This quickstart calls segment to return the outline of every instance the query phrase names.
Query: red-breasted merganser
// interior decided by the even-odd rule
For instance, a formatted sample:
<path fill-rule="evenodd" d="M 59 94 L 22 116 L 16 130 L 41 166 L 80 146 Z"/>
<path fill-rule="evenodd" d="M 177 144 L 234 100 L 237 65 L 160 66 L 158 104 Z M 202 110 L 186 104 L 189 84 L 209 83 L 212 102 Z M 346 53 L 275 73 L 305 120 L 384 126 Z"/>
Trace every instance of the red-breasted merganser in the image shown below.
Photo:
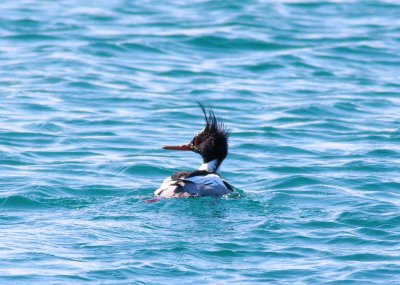
<path fill-rule="evenodd" d="M 228 153 L 228 138 L 230 134 L 230 130 L 226 129 L 221 121 L 217 119 L 212 109 L 209 107 L 208 114 L 203 104 L 198 103 L 204 115 L 205 121 L 205 128 L 195 136 L 190 143 L 178 146 L 164 146 L 163 149 L 171 150 L 192 151 L 201 155 L 203 159 L 203 163 L 198 170 L 190 172 L 185 171 L 175 172 L 172 176 L 167 178 L 155 192 L 155 195 L 162 198 L 180 198 L 208 196 L 217 197 L 221 197 L 233 191 L 233 187 L 220 177 L 220 168 L 223 161 L 226 157 Z"/>

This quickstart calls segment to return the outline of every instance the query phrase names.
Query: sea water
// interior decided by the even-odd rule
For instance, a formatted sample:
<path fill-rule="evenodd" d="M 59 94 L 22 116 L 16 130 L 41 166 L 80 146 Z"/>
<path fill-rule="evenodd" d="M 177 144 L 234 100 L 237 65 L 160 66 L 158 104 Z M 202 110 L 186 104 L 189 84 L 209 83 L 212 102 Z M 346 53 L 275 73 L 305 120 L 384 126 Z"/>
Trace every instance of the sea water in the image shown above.
<path fill-rule="evenodd" d="M 299 0 L 273 1 L 260 0 L 224 1 L 198 0 L 123 1 L 63 1 L 5 0 L 0 6 L 0 284 L 400 284 L 400 1 L 366 0 Z M 220 199 L 174 199 L 145 204 L 159 184 L 174 171 L 196 169 L 202 162 L 196 153 L 164 151 L 161 146 L 187 143 L 203 126 L 202 114 L 195 99 L 211 106 L 232 132 L 229 143 L 229 154 L 222 166 L 221 175 L 237 189 L 233 195 Z"/>

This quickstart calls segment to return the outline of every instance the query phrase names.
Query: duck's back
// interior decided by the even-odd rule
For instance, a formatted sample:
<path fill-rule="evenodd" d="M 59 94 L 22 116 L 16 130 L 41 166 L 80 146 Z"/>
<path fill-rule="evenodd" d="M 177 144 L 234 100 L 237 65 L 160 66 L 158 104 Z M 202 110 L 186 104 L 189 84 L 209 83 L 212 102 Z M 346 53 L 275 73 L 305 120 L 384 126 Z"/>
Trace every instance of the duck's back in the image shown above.
<path fill-rule="evenodd" d="M 155 195 L 164 198 L 176 198 L 199 197 L 207 196 L 216 197 L 221 197 L 233 191 L 232 188 L 226 181 L 221 179 L 219 175 L 206 171 L 198 170 L 193 172 L 177 172 L 163 182 L 159 189 L 155 190 Z"/>

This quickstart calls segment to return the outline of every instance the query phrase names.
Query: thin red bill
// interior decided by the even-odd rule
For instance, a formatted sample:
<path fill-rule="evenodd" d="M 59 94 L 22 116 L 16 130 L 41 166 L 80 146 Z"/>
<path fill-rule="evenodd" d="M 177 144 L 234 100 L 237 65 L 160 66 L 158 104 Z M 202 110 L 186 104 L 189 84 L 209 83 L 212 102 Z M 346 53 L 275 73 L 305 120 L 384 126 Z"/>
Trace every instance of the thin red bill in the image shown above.
<path fill-rule="evenodd" d="M 178 146 L 163 146 L 163 149 L 172 150 L 186 151 L 190 151 L 193 149 L 188 145 L 182 145 Z"/>

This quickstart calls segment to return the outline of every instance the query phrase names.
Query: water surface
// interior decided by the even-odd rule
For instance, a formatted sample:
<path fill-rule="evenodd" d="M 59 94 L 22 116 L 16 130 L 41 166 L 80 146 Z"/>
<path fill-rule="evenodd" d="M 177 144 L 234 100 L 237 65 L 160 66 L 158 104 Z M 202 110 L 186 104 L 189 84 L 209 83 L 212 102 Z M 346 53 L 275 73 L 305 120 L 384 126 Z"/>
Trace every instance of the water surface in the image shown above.
<path fill-rule="evenodd" d="M 400 279 L 400 68 L 400 4 L 396 1 L 264 1 L 260 0 L 230 1 L 120 1 L 40 1 L 1 1 L 0 33 L 0 284 L 314 284 L 398 284 Z M 222 199 L 168 200 L 152 204 L 144 203 L 163 180 L 174 171 L 197 168 L 201 161 L 197 154 L 168 152 L 161 149 L 161 145 L 187 143 L 202 126 L 202 116 L 194 98 L 212 106 L 232 131 L 230 153 L 222 168 L 222 175 L 238 189 L 236 195 Z"/>

